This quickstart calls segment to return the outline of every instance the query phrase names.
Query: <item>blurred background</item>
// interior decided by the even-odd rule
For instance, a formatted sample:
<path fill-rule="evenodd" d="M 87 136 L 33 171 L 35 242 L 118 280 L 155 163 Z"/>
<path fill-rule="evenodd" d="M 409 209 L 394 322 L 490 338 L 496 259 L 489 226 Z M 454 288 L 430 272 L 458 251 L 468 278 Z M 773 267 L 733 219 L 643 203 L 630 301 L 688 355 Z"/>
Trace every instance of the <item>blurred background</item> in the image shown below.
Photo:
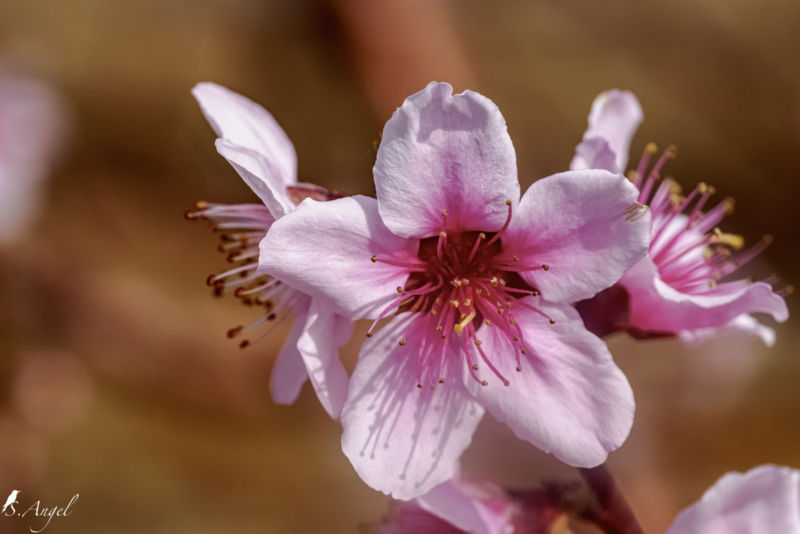
<path fill-rule="evenodd" d="M 268 107 L 295 142 L 301 179 L 347 193 L 374 194 L 371 173 L 379 130 L 402 99 L 434 79 L 481 91 L 500 105 L 516 148 L 522 185 L 566 168 L 583 133 L 591 101 L 598 92 L 615 87 L 634 90 L 643 105 L 646 120 L 633 142 L 633 161 L 648 141 L 677 144 L 680 153 L 667 170 L 687 187 L 704 180 L 739 202 L 723 228 L 754 241 L 768 231 L 776 241 L 747 272 L 761 278 L 775 274 L 783 285 L 796 282 L 800 266 L 797 157 L 800 146 L 800 4 L 792 0 L 677 0 L 667 3 L 545 1 L 501 2 L 191 0 L 4 0 L 0 6 L 0 67 L 45 81 L 59 95 L 61 140 L 47 180 L 39 180 L 39 205 L 26 230 L 0 248 L 0 496 L 19 488 L 27 498 L 62 504 L 80 492 L 72 515 L 47 527 L 53 533 L 116 532 L 351 532 L 382 515 L 389 500 L 362 484 L 339 449 L 340 427 L 326 416 L 307 385 L 296 406 L 277 406 L 269 399 L 268 375 L 283 332 L 242 351 L 224 335 L 228 328 L 258 318 L 232 298 L 214 299 L 203 281 L 226 266 L 215 237 L 204 225 L 185 222 L 183 213 L 196 199 L 242 203 L 256 199 L 212 146 L 214 137 L 189 93 L 196 81 L 217 81 Z M 671 340 L 636 342 L 621 336 L 610 341 L 612 352 L 632 383 L 639 404 L 632 435 L 609 462 L 648 532 L 663 532 L 678 510 L 697 499 L 722 473 L 770 462 L 800 467 L 798 315 L 777 328 L 777 344 L 769 350 L 756 338 L 732 336 L 689 346 Z M 522 487 L 574 473 L 515 437 L 487 415 L 464 459 L 464 471 Z M 0 532 L 24 532 L 25 522 L 0 517 Z M 341 355 L 352 366 L 364 325 Z"/>

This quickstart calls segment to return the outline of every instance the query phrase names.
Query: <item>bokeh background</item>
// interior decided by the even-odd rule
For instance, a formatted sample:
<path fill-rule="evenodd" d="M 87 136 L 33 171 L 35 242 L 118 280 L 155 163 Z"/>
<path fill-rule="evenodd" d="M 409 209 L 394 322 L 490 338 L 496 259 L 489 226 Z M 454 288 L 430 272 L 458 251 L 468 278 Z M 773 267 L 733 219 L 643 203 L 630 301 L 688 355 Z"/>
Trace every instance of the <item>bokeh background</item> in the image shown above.
<path fill-rule="evenodd" d="M 778 276 L 784 285 L 797 281 L 800 263 L 798 152 L 800 148 L 800 4 L 793 0 L 677 0 L 667 3 L 547 1 L 501 2 L 186 0 L 4 0 L 0 5 L 0 61 L 46 81 L 60 92 L 71 116 L 69 138 L 45 188 L 42 210 L 27 234 L 0 251 L 0 496 L 19 488 L 27 498 L 57 503 L 81 493 L 72 515 L 49 526 L 50 533 L 355 532 L 359 523 L 379 519 L 389 499 L 363 486 L 339 449 L 340 427 L 324 415 L 308 386 L 294 407 L 276 406 L 268 396 L 268 374 L 283 337 L 281 333 L 243 351 L 224 336 L 227 328 L 256 318 L 231 298 L 213 299 L 203 280 L 226 265 L 208 228 L 184 221 L 183 212 L 199 199 L 239 203 L 255 199 L 213 147 L 213 136 L 188 92 L 198 80 L 217 81 L 265 105 L 285 127 L 299 154 L 300 179 L 348 193 L 374 193 L 371 172 L 379 130 L 401 100 L 434 78 L 483 92 L 500 105 L 516 147 L 522 185 L 566 168 L 585 127 L 589 106 L 596 93 L 614 87 L 635 90 L 647 115 L 632 148 L 637 154 L 647 141 L 679 146 L 679 155 L 667 170 L 686 186 L 705 180 L 739 202 L 724 227 L 753 241 L 769 231 L 776 242 L 748 271 L 758 277 Z M 771 349 L 748 337 L 728 337 L 692 346 L 669 340 L 640 342 L 614 337 L 609 344 L 636 391 L 638 410 L 632 435 L 609 462 L 648 532 L 662 532 L 678 510 L 695 500 L 724 472 L 770 462 L 800 467 L 798 321 L 777 325 L 778 343 Z M 464 471 L 522 487 L 574 474 L 486 417 L 464 459 Z M 0 517 L 0 532 L 23 532 L 27 523 Z M 341 356 L 353 363 L 363 325 Z"/>

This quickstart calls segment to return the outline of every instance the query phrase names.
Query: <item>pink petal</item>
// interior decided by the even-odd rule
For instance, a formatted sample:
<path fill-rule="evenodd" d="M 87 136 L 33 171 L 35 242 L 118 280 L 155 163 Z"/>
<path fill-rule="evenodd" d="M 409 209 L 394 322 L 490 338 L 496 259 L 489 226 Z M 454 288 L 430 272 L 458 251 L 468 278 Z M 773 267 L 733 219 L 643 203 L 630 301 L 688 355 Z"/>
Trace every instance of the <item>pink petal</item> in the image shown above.
<path fill-rule="evenodd" d="M 762 465 L 744 473 L 728 473 L 718 480 L 703 496 L 701 500 L 681 512 L 669 530 L 669 534 L 800 534 L 800 472 L 790 468 L 771 465 Z"/>
<path fill-rule="evenodd" d="M 628 435 L 632 425 L 635 405 L 631 388 L 623 373 L 615 364 L 605 344 L 585 329 L 578 314 L 571 306 L 545 303 L 538 298 L 527 297 L 522 301 L 538 308 L 555 320 L 555 325 L 535 312 L 520 305 L 515 313 L 516 322 L 521 327 L 528 352 L 521 355 L 521 372 L 516 371 L 515 351 L 506 335 L 497 332 L 499 327 L 482 325 L 476 336 L 482 341 L 487 355 L 511 384 L 507 387 L 484 371 L 489 383 L 483 387 L 465 374 L 465 383 L 478 400 L 496 419 L 507 424 L 519 438 L 526 440 L 570 465 L 581 467 L 593 467 L 606 460 L 608 453 L 620 447 Z"/>
<path fill-rule="evenodd" d="M 627 91 L 611 90 L 598 95 L 594 100 L 588 120 L 588 128 L 584 134 L 583 141 L 576 149 L 576 154 L 572 161 L 570 168 L 574 170 L 585 169 L 604 169 L 616 173 L 623 173 L 627 164 L 630 142 L 643 117 L 641 106 L 635 96 Z"/>
<path fill-rule="evenodd" d="M 506 233 L 503 238 L 503 253 L 510 258 L 517 255 L 520 265 L 540 266 L 545 263 L 549 268 L 521 272 L 522 277 L 541 292 L 544 298 L 552 302 L 572 302 L 588 298 L 613 284 L 634 264 L 647 253 L 650 237 L 650 215 L 636 200 L 638 193 L 636 187 L 623 177 L 601 170 L 584 170 L 561 173 L 537 181 L 525 193 Z"/>
<path fill-rule="evenodd" d="M 480 485 L 464 481 L 458 477 L 454 478 L 435 487 L 423 496 L 417 498 L 416 501 L 423 509 L 457 527 L 462 531 L 477 534 L 507 534 L 513 532 L 513 528 L 509 523 L 507 513 L 511 502 L 500 502 L 505 497 L 500 494 L 502 490 L 491 484 Z M 498 505 L 492 507 L 489 503 Z"/>
<path fill-rule="evenodd" d="M 269 177 L 275 180 L 275 187 L 283 188 L 297 181 L 297 157 L 290 139 L 269 112 L 262 107 L 247 98 L 219 85 L 208 82 L 203 82 L 196 85 L 192 91 L 204 115 L 218 136 L 236 145 L 256 151 L 269 161 L 276 171 Z"/>
<path fill-rule="evenodd" d="M 324 202 L 307 199 L 295 210 L 274 223 L 260 245 L 259 268 L 305 293 L 320 298 L 323 304 L 333 307 L 335 311 L 350 318 L 375 317 L 386 304 L 397 298 L 396 287 L 405 285 L 409 272 L 407 268 L 371 260 L 373 255 L 383 259 L 402 262 L 416 261 L 418 242 L 397 237 L 384 226 L 378 214 L 377 202 L 370 197 L 355 196 Z"/>
<path fill-rule="evenodd" d="M 515 151 L 507 131 L 505 121 L 496 105 L 486 97 L 469 90 L 453 96 L 450 84 L 432 82 L 423 90 L 409 97 L 386 124 L 377 156 L 374 173 L 381 216 L 389 229 L 397 235 L 418 238 L 433 236 L 444 230 L 442 210 L 447 210 L 447 229 L 497 231 L 507 218 L 506 200 L 511 200 L 515 205 L 519 198 Z"/>
<path fill-rule="evenodd" d="M 698 295 L 679 292 L 661 280 L 656 267 L 649 257 L 643 259 L 627 273 L 621 282 L 626 288 L 630 296 L 630 321 L 632 326 L 644 330 L 673 332 L 708 327 L 722 327 L 741 314 L 758 312 L 771 314 L 776 321 L 783 322 L 788 318 L 788 310 L 784 299 L 772 291 L 771 285 L 763 282 L 750 283 L 746 281 L 722 283 L 706 293 Z"/>
<path fill-rule="evenodd" d="M 483 408 L 475 402 L 459 383 L 452 381 L 433 388 L 428 387 L 418 388 L 417 359 L 412 356 L 418 353 L 419 337 L 409 339 L 407 345 L 401 346 L 397 342 L 418 315 L 405 313 L 397 316 L 374 336 L 362 345 L 358 363 L 351 378 L 349 392 L 341 417 L 344 430 L 342 441 L 343 450 L 364 482 L 375 489 L 404 500 L 419 496 L 456 474 L 459 456 L 468 445 L 483 414 Z M 464 361 L 454 353 L 447 358 L 457 366 Z"/>
<path fill-rule="evenodd" d="M 259 152 L 230 142 L 224 139 L 217 139 L 216 146 L 218 151 L 233 167 L 251 189 L 264 203 L 274 218 L 278 219 L 294 208 L 286 193 L 286 189 L 275 178 L 276 170 L 273 164 Z"/>
<path fill-rule="evenodd" d="M 347 393 L 348 377 L 338 355 L 338 350 L 352 335 L 352 322 L 336 314 L 319 303 L 316 299 L 312 299 L 304 329 L 298 341 L 297 346 L 312 384 L 320 402 L 332 418 L 338 418 Z"/>
<path fill-rule="evenodd" d="M 741 333 L 755 336 L 761 339 L 766 346 L 770 347 L 774 346 L 776 338 L 774 330 L 760 323 L 752 316 L 748 314 L 740 314 L 720 328 L 714 328 L 710 327 L 691 330 L 685 330 L 678 332 L 678 336 L 685 342 L 698 342 L 721 335 Z"/>
<path fill-rule="evenodd" d="M 415 501 L 393 501 L 390 513 L 378 524 L 363 525 L 361 532 L 365 534 L 463 534 L 464 531 L 439 518 L 420 507 Z"/>
<path fill-rule="evenodd" d="M 309 299 L 299 294 L 297 303 L 293 306 L 294 322 L 291 330 L 274 364 L 270 378 L 270 389 L 274 402 L 281 404 L 291 404 L 295 402 L 303 385 L 308 378 L 308 374 L 297 346 L 306 324 L 306 316 L 309 304 Z"/>

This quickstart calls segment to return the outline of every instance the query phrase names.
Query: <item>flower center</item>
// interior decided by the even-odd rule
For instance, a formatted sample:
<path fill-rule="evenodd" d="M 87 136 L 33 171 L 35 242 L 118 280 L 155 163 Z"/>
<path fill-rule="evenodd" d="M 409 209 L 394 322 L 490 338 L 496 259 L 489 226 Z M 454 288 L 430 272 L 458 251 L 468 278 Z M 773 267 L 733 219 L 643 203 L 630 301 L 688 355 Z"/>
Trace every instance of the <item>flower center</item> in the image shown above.
<path fill-rule="evenodd" d="M 473 379 L 485 386 L 489 382 L 478 375 L 481 361 L 506 387 L 511 383 L 494 364 L 484 349 L 482 340 L 477 337 L 477 330 L 482 326 L 494 328 L 510 342 L 514 349 L 518 372 L 522 371 L 521 356 L 529 351 L 515 313 L 521 306 L 533 310 L 552 323 L 551 318 L 520 297 L 539 296 L 539 291 L 526 283 L 518 273 L 526 270 L 550 269 L 546 264 L 522 265 L 517 256 L 509 257 L 508 251 L 503 252 L 501 239 L 511 220 L 512 211 L 511 202 L 507 200 L 508 216 L 502 228 L 496 232 L 456 232 L 447 230 L 447 212 L 443 209 L 443 229 L 438 236 L 421 240 L 416 262 L 402 264 L 373 256 L 372 260 L 404 267 L 411 272 L 404 287 L 397 287 L 399 297 L 386 307 L 373 324 L 367 335 L 371 336 L 378 322 L 392 310 L 419 314 L 418 319 L 412 322 L 398 342 L 401 347 L 413 340 L 418 363 L 419 389 L 427 382 L 433 387 L 445 383 L 446 354 L 451 343 L 459 344 Z"/>

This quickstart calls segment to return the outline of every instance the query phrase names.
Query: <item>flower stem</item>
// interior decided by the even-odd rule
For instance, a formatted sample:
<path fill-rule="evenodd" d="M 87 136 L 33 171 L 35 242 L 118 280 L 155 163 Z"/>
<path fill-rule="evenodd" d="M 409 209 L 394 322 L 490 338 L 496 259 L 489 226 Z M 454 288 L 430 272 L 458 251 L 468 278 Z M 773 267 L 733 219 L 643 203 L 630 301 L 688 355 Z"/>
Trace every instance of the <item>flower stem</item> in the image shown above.
<path fill-rule="evenodd" d="M 626 499 L 617 486 L 611 474 L 604 463 L 597 467 L 589 469 L 577 469 L 594 496 L 595 504 L 584 511 L 584 519 L 592 522 L 598 526 L 607 534 L 643 534 L 643 531 Z"/>

